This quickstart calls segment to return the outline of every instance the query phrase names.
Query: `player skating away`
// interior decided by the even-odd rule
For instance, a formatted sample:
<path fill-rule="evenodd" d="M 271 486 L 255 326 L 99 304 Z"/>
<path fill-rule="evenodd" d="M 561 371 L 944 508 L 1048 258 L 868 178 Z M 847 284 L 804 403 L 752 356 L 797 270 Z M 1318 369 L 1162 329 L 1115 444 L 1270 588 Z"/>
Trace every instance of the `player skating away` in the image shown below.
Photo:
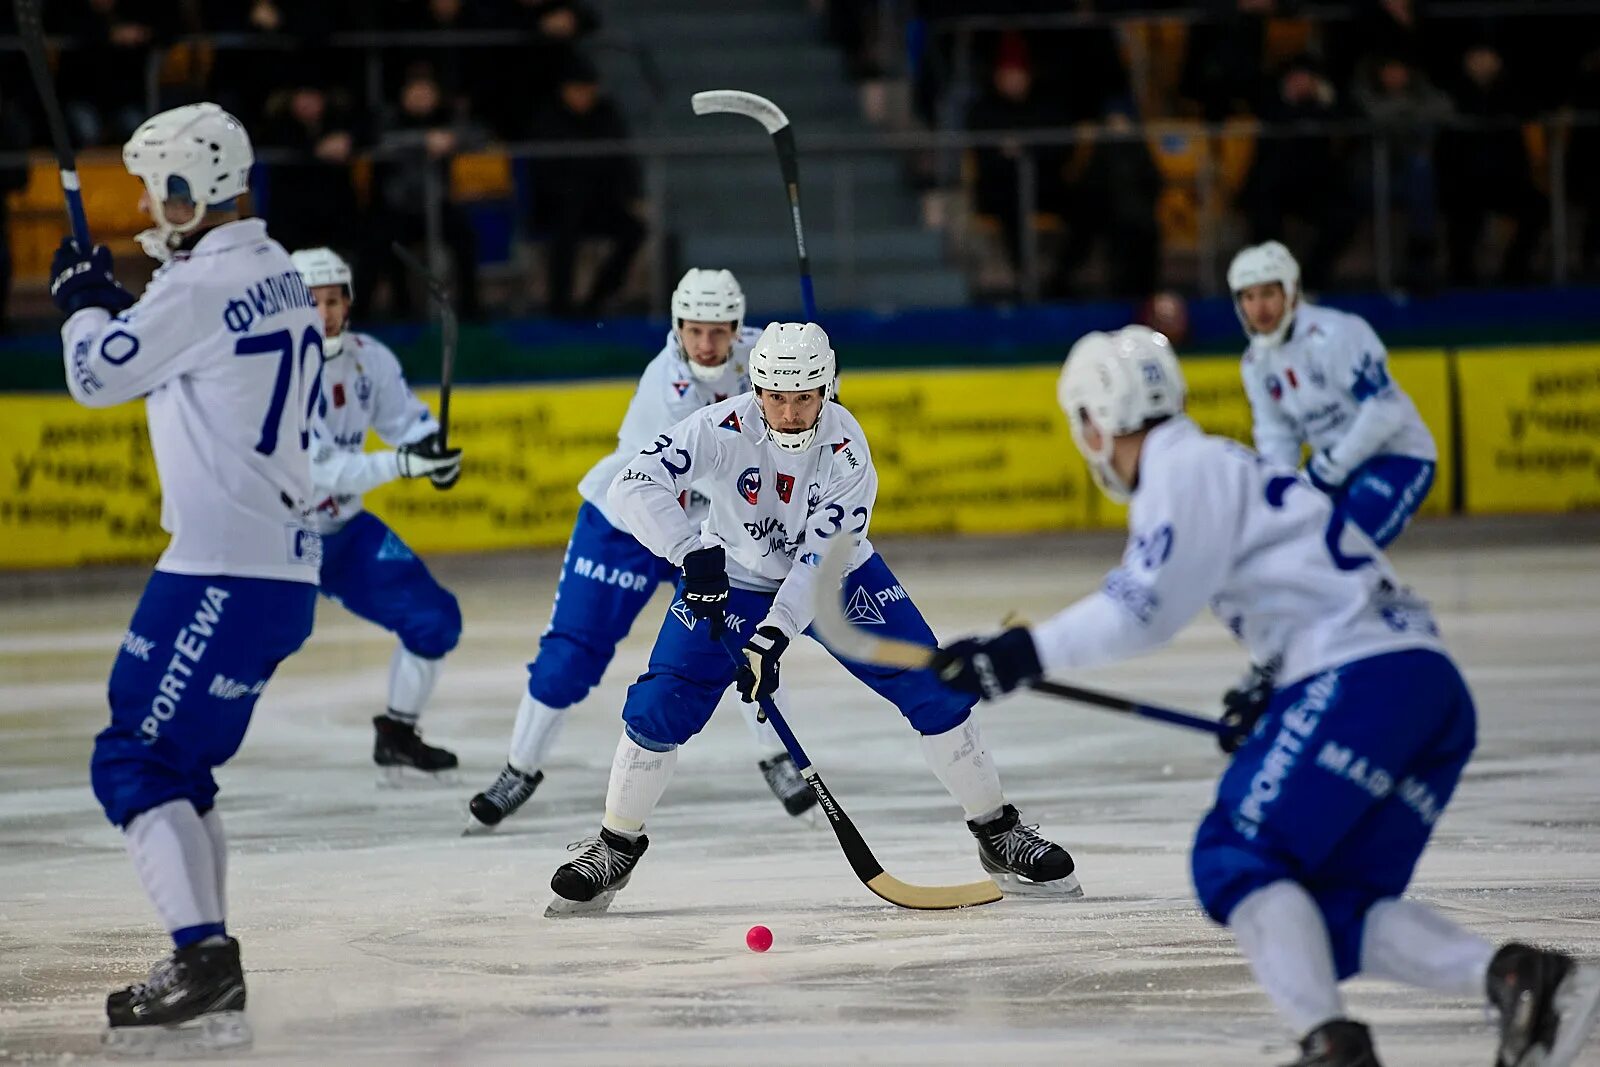
<path fill-rule="evenodd" d="M 843 406 L 828 402 L 836 383 L 836 361 L 825 333 L 817 324 L 771 323 L 749 354 L 753 392 L 699 410 L 660 435 L 616 475 L 608 501 L 646 548 L 683 569 L 678 595 L 663 622 L 645 674 L 630 688 L 623 711 L 624 730 L 615 754 L 600 834 L 576 860 L 560 867 L 552 879 L 552 913 L 604 910 L 648 847 L 644 826 L 672 776 L 678 748 L 702 729 L 737 672 L 739 693 L 746 702 L 770 695 L 780 702 L 779 662 L 793 638 L 810 627 L 818 547 L 832 537 L 848 537 L 858 548 L 842 592 L 889 635 L 931 644 L 934 636 L 913 603 L 866 537 L 878 485 L 862 428 Z M 852 674 L 897 707 L 919 733 L 929 766 L 964 810 L 983 865 L 1005 889 L 1063 896 L 1081 895 L 1070 855 L 1022 822 L 1003 794 L 994 760 L 983 745 L 971 698 L 946 690 L 928 673 L 844 663 Z M 676 501 L 693 484 L 710 498 L 704 526 L 688 519 Z M 725 625 L 740 637 L 745 663 L 738 669 L 720 639 Z"/>
<path fill-rule="evenodd" d="M 1347 1017 L 1337 983 L 1358 973 L 1488 1002 L 1501 1012 L 1500 1067 L 1571 1063 L 1591 1026 L 1600 992 L 1600 972 L 1559 953 L 1512 943 L 1497 948 L 1402 893 L 1476 743 L 1473 698 L 1441 643 L 1428 606 L 1405 590 L 1372 540 L 1298 476 L 1225 439 L 1206 435 L 1184 414 L 1185 383 L 1165 337 L 1139 326 L 1114 334 L 1091 333 L 1075 345 L 1063 371 L 1059 394 L 1078 447 L 1107 495 L 1130 500 L 1128 549 L 1100 590 L 1038 626 L 955 643 L 935 656 L 933 668 L 957 690 L 993 698 L 1039 676 L 1113 662 L 1168 642 L 1207 603 L 1259 662 L 1280 659 L 1285 685 L 1256 711 L 1195 840 L 1191 867 L 1200 902 L 1213 919 L 1229 928 L 1275 1006 L 1302 1036 L 1300 1067 L 1378 1067 L 1369 1028 Z"/>
<path fill-rule="evenodd" d="M 494 783 L 471 799 L 469 833 L 490 829 L 527 802 L 544 777 L 542 769 L 570 708 L 585 698 L 599 682 L 617 647 L 662 580 L 676 581 L 677 570 L 636 539 L 606 495 L 614 476 L 658 436 L 698 409 L 748 391 L 747 356 L 760 331 L 742 326 L 746 301 L 735 277 L 727 270 L 691 269 L 682 277 L 672 296 L 673 327 L 664 346 L 645 370 L 619 430 L 617 450 L 596 464 L 580 482 L 581 505 L 567 549 L 551 616 L 518 708 L 507 764 Z M 792 816 L 806 813 L 817 802 L 771 727 L 757 722 L 752 705 L 745 715 L 762 754 L 758 766 L 771 789 Z M 685 482 L 677 496 L 688 522 L 698 524 L 705 512 L 705 500 Z"/>
<path fill-rule="evenodd" d="M 1437 452 L 1433 439 L 1410 398 L 1390 377 L 1385 346 L 1365 320 L 1353 314 L 1302 302 L 1299 265 L 1284 245 L 1271 241 L 1239 251 L 1229 266 L 1228 283 L 1250 344 L 1242 360 L 1242 377 L 1251 406 L 1256 450 L 1269 461 L 1292 468 L 1299 465 L 1303 443 L 1312 449 L 1306 470 L 1313 483 L 1382 548 L 1393 542 L 1425 500 L 1433 482 Z"/>
<path fill-rule="evenodd" d="M 460 477 L 461 450 L 441 447 L 439 424 L 407 385 L 397 357 L 375 337 L 349 329 L 354 280 L 348 264 L 329 248 L 296 251 L 292 258 L 317 304 L 325 335 L 321 388 L 312 423 L 312 475 L 316 494 L 309 523 L 322 534 L 321 592 L 355 613 L 397 635 L 398 641 L 390 661 L 387 712 L 374 717 L 374 759 L 387 780 L 396 785 L 413 770 L 431 778 L 454 769 L 459 761 L 453 753 L 422 741 L 417 722 L 437 683 L 444 657 L 457 646 L 463 622 L 457 601 L 392 529 L 363 507 L 362 494 L 398 478 L 428 478 L 441 489 L 453 486 Z M 365 447 L 368 430 L 375 431 L 391 449 L 368 452 Z"/>
<path fill-rule="evenodd" d="M 255 702 L 279 663 L 300 646 L 312 628 L 320 544 L 300 518 L 311 497 L 308 424 L 322 362 L 322 340 L 312 299 L 285 250 L 268 236 L 261 220 L 238 217 L 234 200 L 246 191 L 253 154 L 245 129 L 213 103 L 164 111 L 140 125 L 122 151 L 126 167 L 146 188 L 140 203 L 156 223 L 139 241 L 162 264 L 137 302 L 113 281 L 111 255 L 100 245 L 86 253 L 65 239 L 52 264 L 52 297 L 68 318 L 62 330 L 67 382 L 73 398 L 89 407 L 106 407 L 143 397 L 162 494 L 162 526 L 172 535 L 132 617 L 109 680 L 110 725 L 96 737 L 91 766 L 92 786 L 110 821 L 121 829 L 139 878 L 174 941 L 174 951 L 155 966 L 147 980 L 108 996 L 109 1045 L 158 1056 L 185 1045 L 238 1046 L 250 1043 L 239 944 L 226 929 L 226 845 L 212 769 L 228 761 L 242 741 Z"/>

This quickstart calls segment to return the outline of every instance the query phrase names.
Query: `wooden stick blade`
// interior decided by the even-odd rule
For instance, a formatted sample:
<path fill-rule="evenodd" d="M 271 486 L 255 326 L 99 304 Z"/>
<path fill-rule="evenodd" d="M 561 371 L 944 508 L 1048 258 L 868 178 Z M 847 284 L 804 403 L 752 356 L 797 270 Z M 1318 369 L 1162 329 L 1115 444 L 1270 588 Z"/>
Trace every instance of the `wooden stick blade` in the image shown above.
<path fill-rule="evenodd" d="M 783 111 L 769 99 L 753 93 L 739 90 L 709 90 L 695 93 L 691 99 L 691 105 L 696 115 L 723 113 L 740 114 L 760 122 L 769 134 L 774 134 L 789 125 L 789 120 Z"/>
<path fill-rule="evenodd" d="M 928 887 L 912 885 L 901 881 L 885 872 L 865 883 L 870 890 L 885 901 L 900 907 L 913 910 L 951 910 L 985 905 L 1003 899 L 1003 894 L 996 883 L 988 879 L 958 886 Z"/>
<path fill-rule="evenodd" d="M 841 590 L 845 573 L 856 546 L 847 537 L 839 537 L 830 542 L 818 565 L 818 577 L 814 587 L 814 629 L 823 644 L 845 659 L 861 663 L 912 669 L 925 668 L 929 664 L 933 649 L 895 638 L 881 637 L 849 621 Z"/>

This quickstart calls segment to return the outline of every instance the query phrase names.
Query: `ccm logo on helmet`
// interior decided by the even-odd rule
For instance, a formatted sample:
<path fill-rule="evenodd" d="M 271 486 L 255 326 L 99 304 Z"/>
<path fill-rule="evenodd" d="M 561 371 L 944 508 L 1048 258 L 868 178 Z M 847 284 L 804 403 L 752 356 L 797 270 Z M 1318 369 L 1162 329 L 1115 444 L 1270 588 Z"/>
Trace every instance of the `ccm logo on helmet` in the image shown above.
<path fill-rule="evenodd" d="M 753 506 L 758 504 L 758 499 L 761 486 L 761 476 L 759 468 L 751 467 L 742 472 L 738 480 L 738 490 L 747 503 Z"/>

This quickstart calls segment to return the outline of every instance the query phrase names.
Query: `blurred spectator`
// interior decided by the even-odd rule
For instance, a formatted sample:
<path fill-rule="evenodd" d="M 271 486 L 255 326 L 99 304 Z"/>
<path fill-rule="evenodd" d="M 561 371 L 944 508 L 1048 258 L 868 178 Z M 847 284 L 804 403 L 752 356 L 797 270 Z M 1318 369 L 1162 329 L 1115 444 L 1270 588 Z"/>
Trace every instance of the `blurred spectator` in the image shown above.
<path fill-rule="evenodd" d="M 991 77 L 990 89 L 968 110 L 967 127 L 974 131 L 993 131 L 1037 129 L 1067 125 L 1062 109 L 1035 91 L 1030 49 L 1021 34 L 1009 33 L 1001 36 Z M 1020 143 L 1004 142 L 1000 147 L 975 149 L 976 172 L 975 207 L 978 212 L 998 219 L 1004 247 L 1012 267 L 1019 268 L 1023 219 L 1020 215 L 1018 169 L 1025 155 Z M 1041 211 L 1061 213 L 1065 203 L 1063 169 L 1068 153 L 1060 146 L 1042 146 L 1032 149 L 1032 162 L 1036 179 L 1036 208 Z"/>
<path fill-rule="evenodd" d="M 385 54 L 385 69 L 402 75 L 418 64 L 427 64 L 431 68 L 454 114 L 485 119 L 485 110 L 494 100 L 494 71 L 507 65 L 511 58 L 504 49 L 451 43 L 445 38 L 437 42 L 394 50 Z M 390 24 L 384 28 L 438 34 L 496 28 L 483 3 L 472 4 L 464 0 L 414 0 L 409 3 L 395 5 Z M 389 89 L 397 88 L 391 77 Z"/>
<path fill-rule="evenodd" d="M 121 144 L 146 117 L 145 94 L 150 57 L 172 26 L 166 5 L 157 0 L 71 0 L 52 9 L 52 29 L 73 39 L 75 46 L 62 51 L 57 72 L 64 114 L 74 138 L 82 145 Z"/>
<path fill-rule="evenodd" d="M 371 239 L 365 261 L 376 265 L 378 278 L 388 281 L 395 313 L 403 315 L 412 313 L 411 279 L 388 245 L 392 241 L 414 246 L 427 239 L 430 195 L 438 197 L 440 235 L 451 256 L 454 269 L 454 290 L 462 318 L 475 319 L 480 313 L 476 258 L 476 236 L 464 212 L 449 200 L 450 161 L 457 153 L 477 146 L 483 139 L 481 131 L 455 111 L 428 64 L 415 64 L 409 69 L 397 103 L 386 115 L 378 147 L 385 157 L 373 169 L 374 200 Z"/>
<path fill-rule="evenodd" d="M 553 104 L 562 72 L 568 67 L 580 41 L 597 31 L 601 21 L 592 7 L 577 0 L 505 0 L 504 23 L 508 28 L 531 37 L 529 41 L 520 40 L 503 53 L 505 60 L 486 72 L 489 82 L 484 115 L 499 135 L 509 140 L 536 136 L 534 128 L 542 111 Z"/>
<path fill-rule="evenodd" d="M 1434 157 L 1435 141 L 1440 125 L 1447 122 L 1455 111 L 1449 99 L 1428 81 L 1425 75 L 1397 53 L 1375 56 L 1360 71 L 1352 96 L 1363 113 L 1375 123 L 1388 151 L 1391 201 L 1401 207 L 1407 224 L 1402 285 L 1427 290 L 1434 285 L 1434 265 L 1438 244 L 1438 180 Z M 1378 205 L 1378 210 L 1386 210 L 1390 205 Z"/>
<path fill-rule="evenodd" d="M 880 76 L 881 70 L 873 51 L 881 16 L 880 10 L 881 0 L 825 0 L 827 32 L 830 41 L 844 52 L 847 75 L 855 81 Z"/>
<path fill-rule="evenodd" d="M 1276 90 L 1260 111 L 1264 123 L 1303 128 L 1290 136 L 1263 136 L 1257 143 L 1256 156 L 1241 195 L 1253 242 L 1283 238 L 1286 218 L 1299 218 L 1314 231 L 1304 263 L 1305 285 L 1312 290 L 1327 285 L 1335 262 L 1352 237 L 1361 215 L 1339 145 L 1322 127 L 1341 116 L 1336 92 L 1309 57 L 1300 56 L 1286 64 L 1276 84 Z"/>
<path fill-rule="evenodd" d="M 1574 110 L 1587 120 L 1584 124 L 1572 126 L 1567 158 L 1566 188 L 1573 202 L 1584 214 L 1579 247 L 1580 273 L 1589 278 L 1600 278 L 1600 125 L 1593 124 L 1600 119 L 1600 47 L 1595 47 L 1582 61 L 1572 103 Z"/>
<path fill-rule="evenodd" d="M 1443 199 L 1447 218 L 1450 279 L 1457 284 L 1473 284 L 1477 279 L 1476 258 L 1486 222 L 1491 214 L 1510 218 L 1515 228 L 1506 251 L 1496 280 L 1515 284 L 1529 280 L 1532 256 L 1548 216 L 1547 200 L 1534 185 L 1529 157 L 1502 54 L 1490 44 L 1469 47 L 1461 56 L 1462 79 L 1454 97 L 1462 115 L 1494 126 L 1490 128 L 1450 130 L 1441 137 L 1439 152 Z"/>
<path fill-rule="evenodd" d="M 362 242 L 362 223 L 350 165 L 359 141 L 350 111 L 320 86 L 307 82 L 281 93 L 269 103 L 267 117 L 256 136 L 259 144 L 292 153 L 292 161 L 271 163 L 267 177 L 267 217 L 270 233 L 289 250 L 327 245 L 355 257 Z"/>
<path fill-rule="evenodd" d="M 221 50 L 212 71 L 212 97 L 251 129 L 262 120 L 270 97 L 297 78 L 293 72 L 286 77 L 286 69 L 319 71 L 318 84 L 326 85 L 353 79 L 344 75 L 353 54 L 317 46 L 334 27 L 334 16 L 341 5 L 323 0 L 201 0 L 201 23 L 208 32 L 246 38 L 264 38 L 260 48 L 232 47 Z"/>
<path fill-rule="evenodd" d="M 1323 28 L 1331 73 L 1337 84 L 1351 85 L 1359 80 L 1363 67 L 1378 56 L 1399 58 L 1431 79 L 1442 72 L 1443 55 L 1437 45 L 1439 26 L 1425 22 L 1430 0 L 1353 0 L 1350 18 L 1330 20 Z"/>
<path fill-rule="evenodd" d="M 1188 304 L 1183 295 L 1175 291 L 1167 290 L 1154 294 L 1141 308 L 1136 321 L 1165 335 L 1171 342 L 1174 350 L 1181 351 L 1189 342 L 1191 334 Z"/>
<path fill-rule="evenodd" d="M 1181 95 L 1197 102 L 1204 118 L 1215 122 L 1230 116 L 1250 113 L 1261 94 L 1267 20 L 1284 6 L 1275 0 L 1206 0 L 1204 6 L 1214 21 L 1200 21 L 1190 26 L 1180 87 Z"/>
<path fill-rule="evenodd" d="M 646 229 L 635 213 L 634 202 L 639 197 L 640 179 L 636 161 L 630 157 L 594 156 L 534 161 L 534 227 L 549 234 L 549 312 L 559 317 L 594 315 L 622 287 L 629 269 L 646 236 Z M 593 141 L 626 140 L 629 135 L 620 111 L 602 92 L 594 65 L 575 52 L 563 69 L 557 95 L 538 115 L 533 132 L 538 139 L 554 141 Z M 574 268 L 580 241 L 588 236 L 609 239 L 611 246 L 585 298 L 575 305 Z"/>
<path fill-rule="evenodd" d="M 28 181 L 29 172 L 25 163 L 0 165 L 0 335 L 6 331 L 12 271 L 10 253 L 8 195 L 24 188 Z M 4 86 L 0 86 L 0 154 L 27 151 L 31 138 L 27 121 L 22 110 L 13 99 L 6 95 Z"/>
<path fill-rule="evenodd" d="M 1069 189 L 1065 198 L 1068 235 L 1055 293 L 1071 296 L 1066 279 L 1090 256 L 1096 243 L 1104 241 L 1112 296 L 1143 297 L 1156 288 L 1161 242 L 1154 207 L 1163 183 L 1143 136 L 1137 129 L 1132 104 L 1124 102 L 1109 109 L 1102 129 L 1113 136 L 1096 141 L 1087 169 Z"/>

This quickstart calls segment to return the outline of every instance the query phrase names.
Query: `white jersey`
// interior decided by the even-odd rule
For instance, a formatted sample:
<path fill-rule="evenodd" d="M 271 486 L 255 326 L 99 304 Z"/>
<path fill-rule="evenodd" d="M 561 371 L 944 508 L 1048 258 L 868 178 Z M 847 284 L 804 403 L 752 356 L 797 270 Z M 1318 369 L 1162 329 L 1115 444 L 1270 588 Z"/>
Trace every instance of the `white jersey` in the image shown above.
<path fill-rule="evenodd" d="M 663 348 L 647 365 L 618 432 L 618 448 L 594 465 L 577 486 L 582 498 L 597 508 L 613 527 L 628 529 L 607 501 L 607 493 L 615 476 L 658 436 L 700 408 L 749 391 L 748 353 L 762 334 L 760 330 L 748 327 L 741 329 L 718 378 L 704 382 L 691 373 L 675 331 L 671 331 Z M 705 514 L 704 499 L 686 489 L 682 504 L 696 522 Z"/>
<path fill-rule="evenodd" d="M 609 491 L 609 504 L 643 546 L 679 567 L 689 551 L 720 545 L 726 552 L 730 585 L 778 594 L 763 624 L 773 625 L 790 637 L 807 629 L 813 617 L 812 592 L 821 543 L 835 536 L 847 536 L 859 543 L 852 567 L 869 559 L 874 551 L 866 538 L 877 491 L 877 478 L 860 424 L 841 404 L 824 402 L 813 446 L 803 453 L 785 452 L 770 441 L 756 395 L 747 393 L 697 411 L 660 435 L 618 473 Z M 709 497 L 709 510 L 702 524 L 695 523 L 678 504 L 679 495 L 692 483 Z"/>
<path fill-rule="evenodd" d="M 151 445 L 162 489 L 161 525 L 172 537 L 156 569 L 179 574 L 239 576 L 317 582 L 321 546 L 299 518 L 312 494 L 308 446 L 310 417 L 323 348 L 320 321 L 309 292 L 284 248 L 268 236 L 262 220 L 248 219 L 218 225 L 156 271 L 139 302 L 114 318 L 104 309 L 86 308 L 69 317 L 62 330 L 68 387 L 75 400 L 89 407 L 106 407 L 144 396 Z"/>
<path fill-rule="evenodd" d="M 1287 339 L 1278 346 L 1252 345 L 1242 359 L 1242 376 L 1252 410 L 1256 448 L 1269 461 L 1292 467 L 1299 465 L 1302 442 L 1317 452 L 1325 452 L 1346 473 L 1377 454 L 1391 454 L 1432 461 L 1437 458 L 1436 444 L 1409 396 L 1390 379 L 1385 347 L 1367 322 L 1358 316 L 1322 306 L 1301 305 Z"/>
<path fill-rule="evenodd" d="M 1109 663 L 1165 644 L 1207 604 L 1248 650 L 1255 664 L 1279 663 L 1278 683 L 1285 685 L 1334 666 L 1381 653 L 1418 648 L 1443 650 L 1428 605 L 1403 588 L 1383 553 L 1354 524 L 1332 522 L 1333 504 L 1302 477 L 1275 466 L 1233 441 L 1204 434 L 1190 418 L 1179 416 L 1151 430 L 1142 448 L 1137 489 L 1129 507 L 1130 538 L 1121 565 L 1109 573 L 1100 590 L 1032 630 L 1044 668 L 1052 673 Z"/>
<path fill-rule="evenodd" d="M 312 424 L 312 472 L 316 498 L 309 520 L 320 533 L 334 533 L 363 509 L 362 494 L 401 476 L 395 452 L 366 452 L 367 431 L 372 428 L 392 449 L 418 442 L 439 430 L 438 424 L 425 404 L 410 390 L 394 353 L 370 335 L 347 331 L 340 354 L 323 363 L 320 397 Z"/>

